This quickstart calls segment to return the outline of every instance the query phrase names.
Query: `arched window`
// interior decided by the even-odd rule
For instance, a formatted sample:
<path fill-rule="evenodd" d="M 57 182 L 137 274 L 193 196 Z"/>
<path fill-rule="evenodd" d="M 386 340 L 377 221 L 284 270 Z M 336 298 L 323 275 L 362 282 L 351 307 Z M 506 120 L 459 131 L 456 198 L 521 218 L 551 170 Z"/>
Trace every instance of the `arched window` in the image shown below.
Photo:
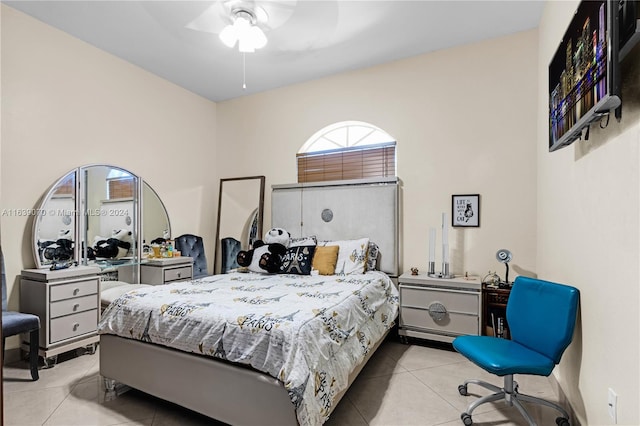
<path fill-rule="evenodd" d="M 368 123 L 353 121 L 345 121 L 330 125 L 317 132 L 305 143 L 297 154 L 298 183 L 312 182 L 396 176 L 396 142 L 394 138 L 379 128 Z"/>

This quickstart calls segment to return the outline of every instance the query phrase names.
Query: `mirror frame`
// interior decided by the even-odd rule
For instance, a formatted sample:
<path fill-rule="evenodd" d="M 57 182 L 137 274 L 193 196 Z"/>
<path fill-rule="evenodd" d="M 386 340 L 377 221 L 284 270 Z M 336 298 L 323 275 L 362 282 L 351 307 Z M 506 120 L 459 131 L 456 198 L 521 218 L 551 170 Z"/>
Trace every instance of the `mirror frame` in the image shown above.
<path fill-rule="evenodd" d="M 245 177 L 227 178 L 220 179 L 217 218 L 215 239 L 214 244 L 215 244 L 213 270 L 214 274 L 218 273 L 220 269 L 218 266 L 218 260 L 220 257 L 220 221 L 222 214 L 222 199 L 224 183 L 226 182 L 237 181 L 258 180 L 260 184 L 259 198 L 258 203 L 258 208 L 257 233 L 258 239 L 262 239 L 263 229 L 264 208 L 265 176 L 249 176 Z"/>
<path fill-rule="evenodd" d="M 86 237 L 86 217 L 87 201 L 84 193 L 86 190 L 85 171 L 94 167 L 105 167 L 118 169 L 128 173 L 136 179 L 133 207 L 135 212 L 135 228 L 136 234 L 135 238 L 136 246 L 135 254 L 138 261 L 142 259 L 144 232 L 143 216 L 144 212 L 144 196 L 145 186 L 155 195 L 164 211 L 164 217 L 166 218 L 168 235 L 171 239 L 171 224 L 169 214 L 163 201 L 152 187 L 140 176 L 122 167 L 109 164 L 102 164 L 98 163 L 80 166 L 69 171 L 53 183 L 39 201 L 37 211 L 44 212 L 51 198 L 53 193 L 60 184 L 71 175 L 75 176 L 74 199 L 74 218 L 75 222 L 73 227 L 74 237 L 74 254 L 73 261 L 79 264 L 86 262 L 86 249 L 88 242 L 84 244 Z M 33 221 L 32 228 L 32 245 L 33 257 L 37 268 L 48 267 L 52 264 L 41 262 L 38 250 L 38 236 L 41 223 L 40 218 L 36 217 Z"/>
<path fill-rule="evenodd" d="M 32 247 L 33 257 L 37 268 L 42 268 L 50 266 L 53 262 L 44 264 L 40 257 L 39 248 L 39 230 L 41 223 L 41 217 L 47 215 L 51 215 L 52 209 L 46 207 L 52 198 L 53 193 L 57 190 L 58 186 L 70 176 L 74 176 L 73 201 L 74 208 L 73 221 L 73 243 L 74 245 L 72 261 L 77 262 L 79 258 L 79 252 L 80 250 L 78 242 L 79 217 L 78 212 L 80 211 L 79 200 L 79 168 L 74 168 L 63 175 L 54 182 L 40 199 L 36 211 L 39 214 L 33 219 L 32 228 Z"/>

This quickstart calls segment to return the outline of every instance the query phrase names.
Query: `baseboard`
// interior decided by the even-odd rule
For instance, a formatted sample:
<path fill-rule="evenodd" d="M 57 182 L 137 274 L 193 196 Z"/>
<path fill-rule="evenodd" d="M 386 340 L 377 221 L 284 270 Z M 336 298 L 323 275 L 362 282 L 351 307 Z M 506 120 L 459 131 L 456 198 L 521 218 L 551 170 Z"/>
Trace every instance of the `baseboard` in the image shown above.
<path fill-rule="evenodd" d="M 548 377 L 554 392 L 558 397 L 558 401 L 561 406 L 569 413 L 569 421 L 572 426 L 583 426 L 579 419 L 571 404 L 555 376 L 552 374 Z"/>

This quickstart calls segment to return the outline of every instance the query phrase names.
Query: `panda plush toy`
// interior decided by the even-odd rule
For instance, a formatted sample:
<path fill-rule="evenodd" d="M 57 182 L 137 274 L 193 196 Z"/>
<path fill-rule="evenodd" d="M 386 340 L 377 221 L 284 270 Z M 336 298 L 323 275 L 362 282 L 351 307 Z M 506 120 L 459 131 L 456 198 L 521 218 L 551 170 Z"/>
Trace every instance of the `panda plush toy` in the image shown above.
<path fill-rule="evenodd" d="M 72 234 L 70 230 L 60 230 L 56 241 L 44 241 L 38 243 L 42 252 L 44 259 L 56 261 L 67 261 L 73 258 L 74 252 L 74 245 L 72 239 Z"/>
<path fill-rule="evenodd" d="M 114 230 L 111 237 L 106 239 L 100 239 L 96 238 L 97 240 L 94 246 L 95 258 L 118 259 L 125 257 L 131 248 L 133 241 L 132 232 L 125 229 L 121 229 L 119 230 Z"/>
<path fill-rule="evenodd" d="M 240 266 L 244 267 L 253 272 L 262 272 L 275 273 L 279 272 L 282 264 L 282 258 L 286 253 L 290 238 L 290 234 L 285 230 L 281 228 L 273 228 L 265 234 L 264 240 L 256 240 L 253 245 L 253 249 L 246 251 L 240 251 L 237 256 L 237 261 Z"/>

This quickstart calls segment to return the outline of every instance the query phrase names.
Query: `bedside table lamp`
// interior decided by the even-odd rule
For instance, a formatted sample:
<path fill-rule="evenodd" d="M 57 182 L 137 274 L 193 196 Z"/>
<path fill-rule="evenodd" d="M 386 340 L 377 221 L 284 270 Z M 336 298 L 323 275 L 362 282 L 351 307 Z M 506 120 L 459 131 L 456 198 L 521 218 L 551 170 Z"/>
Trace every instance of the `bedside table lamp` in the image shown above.
<path fill-rule="evenodd" d="M 505 278 L 505 282 L 508 286 L 509 282 L 508 278 L 509 274 L 509 266 L 508 262 L 512 260 L 512 254 L 509 250 L 505 249 L 501 249 L 496 253 L 496 257 L 499 262 L 504 263 L 506 268 Z"/>

